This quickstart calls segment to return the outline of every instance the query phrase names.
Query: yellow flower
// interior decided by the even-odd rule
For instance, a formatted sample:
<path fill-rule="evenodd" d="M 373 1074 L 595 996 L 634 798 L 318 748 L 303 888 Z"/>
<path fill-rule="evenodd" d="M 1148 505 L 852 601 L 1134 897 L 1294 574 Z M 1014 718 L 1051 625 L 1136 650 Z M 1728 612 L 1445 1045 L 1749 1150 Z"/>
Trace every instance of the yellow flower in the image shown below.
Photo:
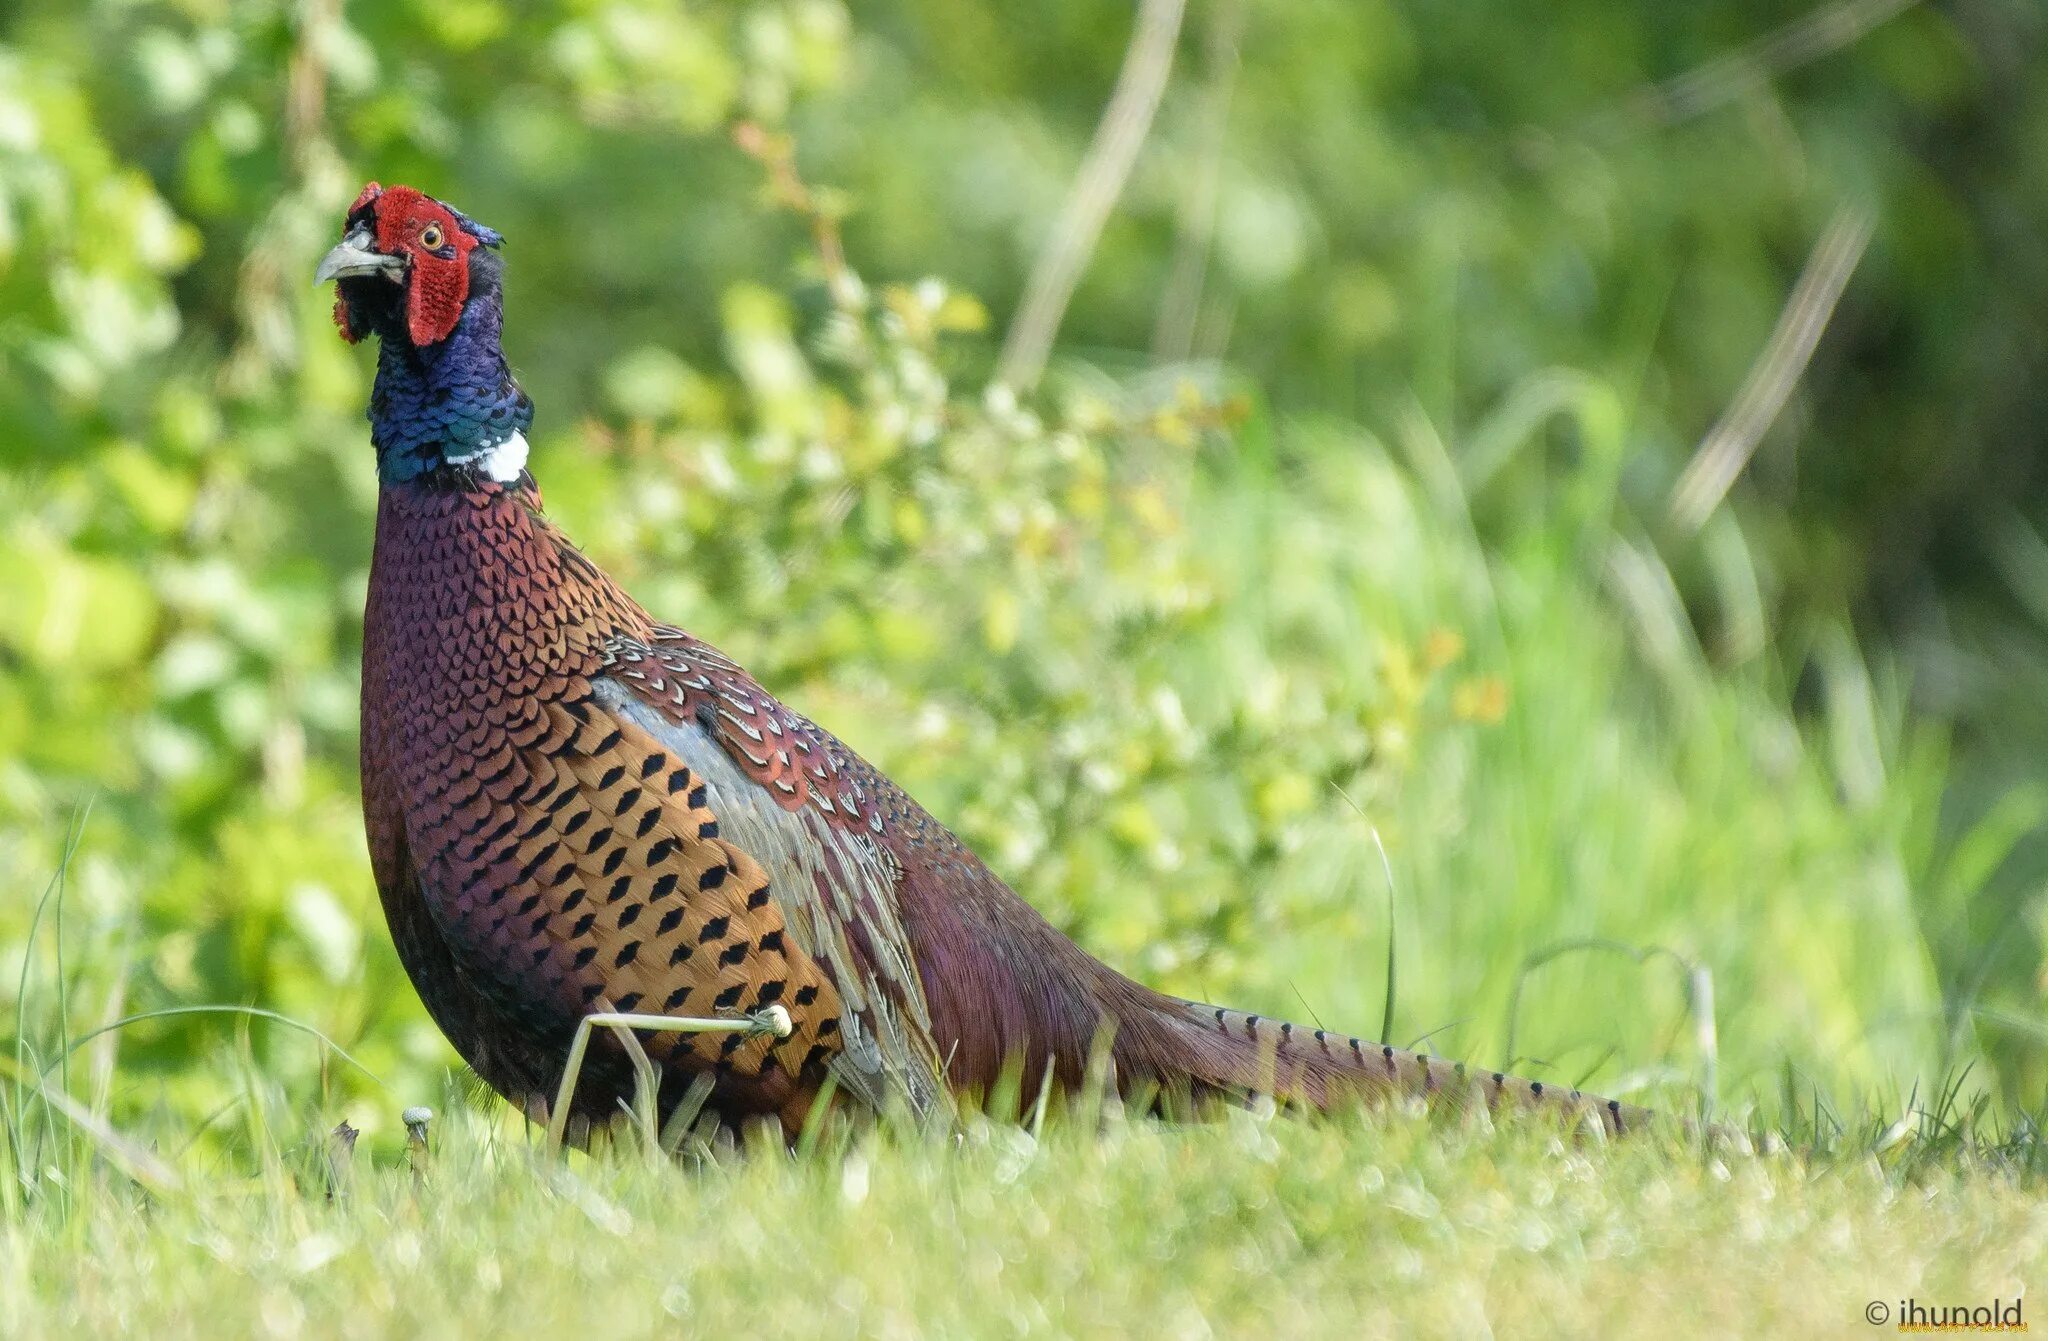
<path fill-rule="evenodd" d="M 1460 659 L 1465 652 L 1465 642 L 1462 635 L 1451 629 L 1438 626 L 1428 634 L 1424 644 L 1423 657 L 1426 668 L 1433 673 L 1446 667 Z"/>
<path fill-rule="evenodd" d="M 1261 817 L 1269 822 L 1281 821 L 1307 812 L 1316 802 L 1316 788 L 1312 780 L 1301 773 L 1287 772 L 1268 778 L 1257 790 L 1255 803 Z"/>
<path fill-rule="evenodd" d="M 1388 643 L 1382 657 L 1382 671 L 1395 714 L 1405 715 L 1420 698 L 1423 690 L 1422 675 L 1417 666 L 1413 654 L 1404 643 Z"/>
<path fill-rule="evenodd" d="M 915 546 L 921 543 L 927 534 L 928 529 L 924 512 L 913 498 L 902 497 L 897 499 L 892 510 L 892 520 L 895 533 L 907 544 Z"/>
<path fill-rule="evenodd" d="M 1458 719 L 1485 725 L 1497 724 L 1504 718 L 1508 705 L 1508 691 L 1505 681 L 1497 676 L 1482 676 L 1461 681 L 1452 692 L 1452 712 Z"/>

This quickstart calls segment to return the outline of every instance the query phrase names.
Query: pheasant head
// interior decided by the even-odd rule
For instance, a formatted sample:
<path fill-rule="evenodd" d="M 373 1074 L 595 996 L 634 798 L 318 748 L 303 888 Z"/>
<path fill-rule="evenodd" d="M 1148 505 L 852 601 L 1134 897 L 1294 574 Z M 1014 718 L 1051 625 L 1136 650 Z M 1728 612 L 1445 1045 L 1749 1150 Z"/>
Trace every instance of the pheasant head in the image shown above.
<path fill-rule="evenodd" d="M 454 208 L 408 186 L 381 187 L 373 182 L 365 187 L 343 220 L 343 240 L 325 255 L 315 274 L 315 283 L 336 282 L 335 320 L 343 338 L 352 343 L 374 334 L 380 343 L 378 371 L 369 411 L 381 479 L 387 484 L 445 475 L 458 483 L 479 475 L 507 484 L 522 478 L 533 405 L 517 385 L 501 350 L 503 237 Z"/>

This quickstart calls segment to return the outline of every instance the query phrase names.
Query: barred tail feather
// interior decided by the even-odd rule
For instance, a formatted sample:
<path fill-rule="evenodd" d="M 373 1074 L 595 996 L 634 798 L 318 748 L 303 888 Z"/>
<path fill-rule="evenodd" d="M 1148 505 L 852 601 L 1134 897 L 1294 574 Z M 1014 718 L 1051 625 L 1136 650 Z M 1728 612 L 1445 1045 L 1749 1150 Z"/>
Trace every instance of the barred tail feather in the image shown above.
<path fill-rule="evenodd" d="M 1164 1085 L 1188 1085 L 1196 1089 L 1262 1093 L 1323 1109 L 1357 1101 L 1380 1102 L 1414 1099 L 1435 1105 L 1523 1108 L 1553 1113 L 1571 1126 L 1596 1120 L 1608 1136 L 1622 1136 L 1664 1121 L 1652 1110 L 1550 1084 L 1417 1053 L 1360 1038 L 1212 1005 L 1156 995 L 1146 1019 L 1120 1030 L 1114 1051 L 1122 1071 L 1149 1076 Z"/>

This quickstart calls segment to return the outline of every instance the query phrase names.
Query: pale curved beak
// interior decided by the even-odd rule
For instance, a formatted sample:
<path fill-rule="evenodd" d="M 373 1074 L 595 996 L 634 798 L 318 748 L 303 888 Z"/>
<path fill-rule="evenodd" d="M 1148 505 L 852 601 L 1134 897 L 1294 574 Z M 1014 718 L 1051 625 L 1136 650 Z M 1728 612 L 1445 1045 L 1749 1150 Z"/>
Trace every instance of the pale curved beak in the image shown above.
<path fill-rule="evenodd" d="M 314 284 L 318 285 L 342 278 L 383 273 L 396 281 L 408 264 L 403 256 L 376 252 L 374 239 L 367 227 L 358 227 L 325 255 L 314 273 Z"/>

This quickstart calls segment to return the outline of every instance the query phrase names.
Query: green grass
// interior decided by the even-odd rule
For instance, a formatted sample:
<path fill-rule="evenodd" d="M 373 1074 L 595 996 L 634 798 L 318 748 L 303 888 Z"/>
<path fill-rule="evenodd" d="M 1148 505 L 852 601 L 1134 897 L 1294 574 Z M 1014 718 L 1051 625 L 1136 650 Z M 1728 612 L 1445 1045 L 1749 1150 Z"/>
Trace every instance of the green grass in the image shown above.
<path fill-rule="evenodd" d="M 1310 1121 L 1237 1115 L 1178 1129 L 1118 1119 L 1052 1121 L 1037 1138 L 1015 1126 L 968 1123 L 957 1136 L 867 1132 L 797 1156 L 769 1147 L 669 1164 L 625 1150 L 553 1164 L 515 1133 L 465 1113 L 442 1123 L 419 1174 L 398 1149 L 358 1150 L 348 1191 L 330 1201 L 317 1159 L 273 1159 L 254 1177 L 219 1168 L 154 1197 L 101 1170 L 68 1188 L 68 1213 L 0 1222 L 0 1330 L 10 1335 L 285 1336 L 1011 1336 L 1362 1336 L 1658 1333 L 1708 1336 L 1861 1332 L 1868 1301 L 2012 1299 L 2048 1268 L 2048 1210 L 2032 1177 L 1954 1154 L 1905 1172 L 1863 1155 L 1820 1161 L 1717 1156 L 1652 1140 L 1584 1148 L 1526 1122 L 1494 1130 L 1386 1113 Z"/>

